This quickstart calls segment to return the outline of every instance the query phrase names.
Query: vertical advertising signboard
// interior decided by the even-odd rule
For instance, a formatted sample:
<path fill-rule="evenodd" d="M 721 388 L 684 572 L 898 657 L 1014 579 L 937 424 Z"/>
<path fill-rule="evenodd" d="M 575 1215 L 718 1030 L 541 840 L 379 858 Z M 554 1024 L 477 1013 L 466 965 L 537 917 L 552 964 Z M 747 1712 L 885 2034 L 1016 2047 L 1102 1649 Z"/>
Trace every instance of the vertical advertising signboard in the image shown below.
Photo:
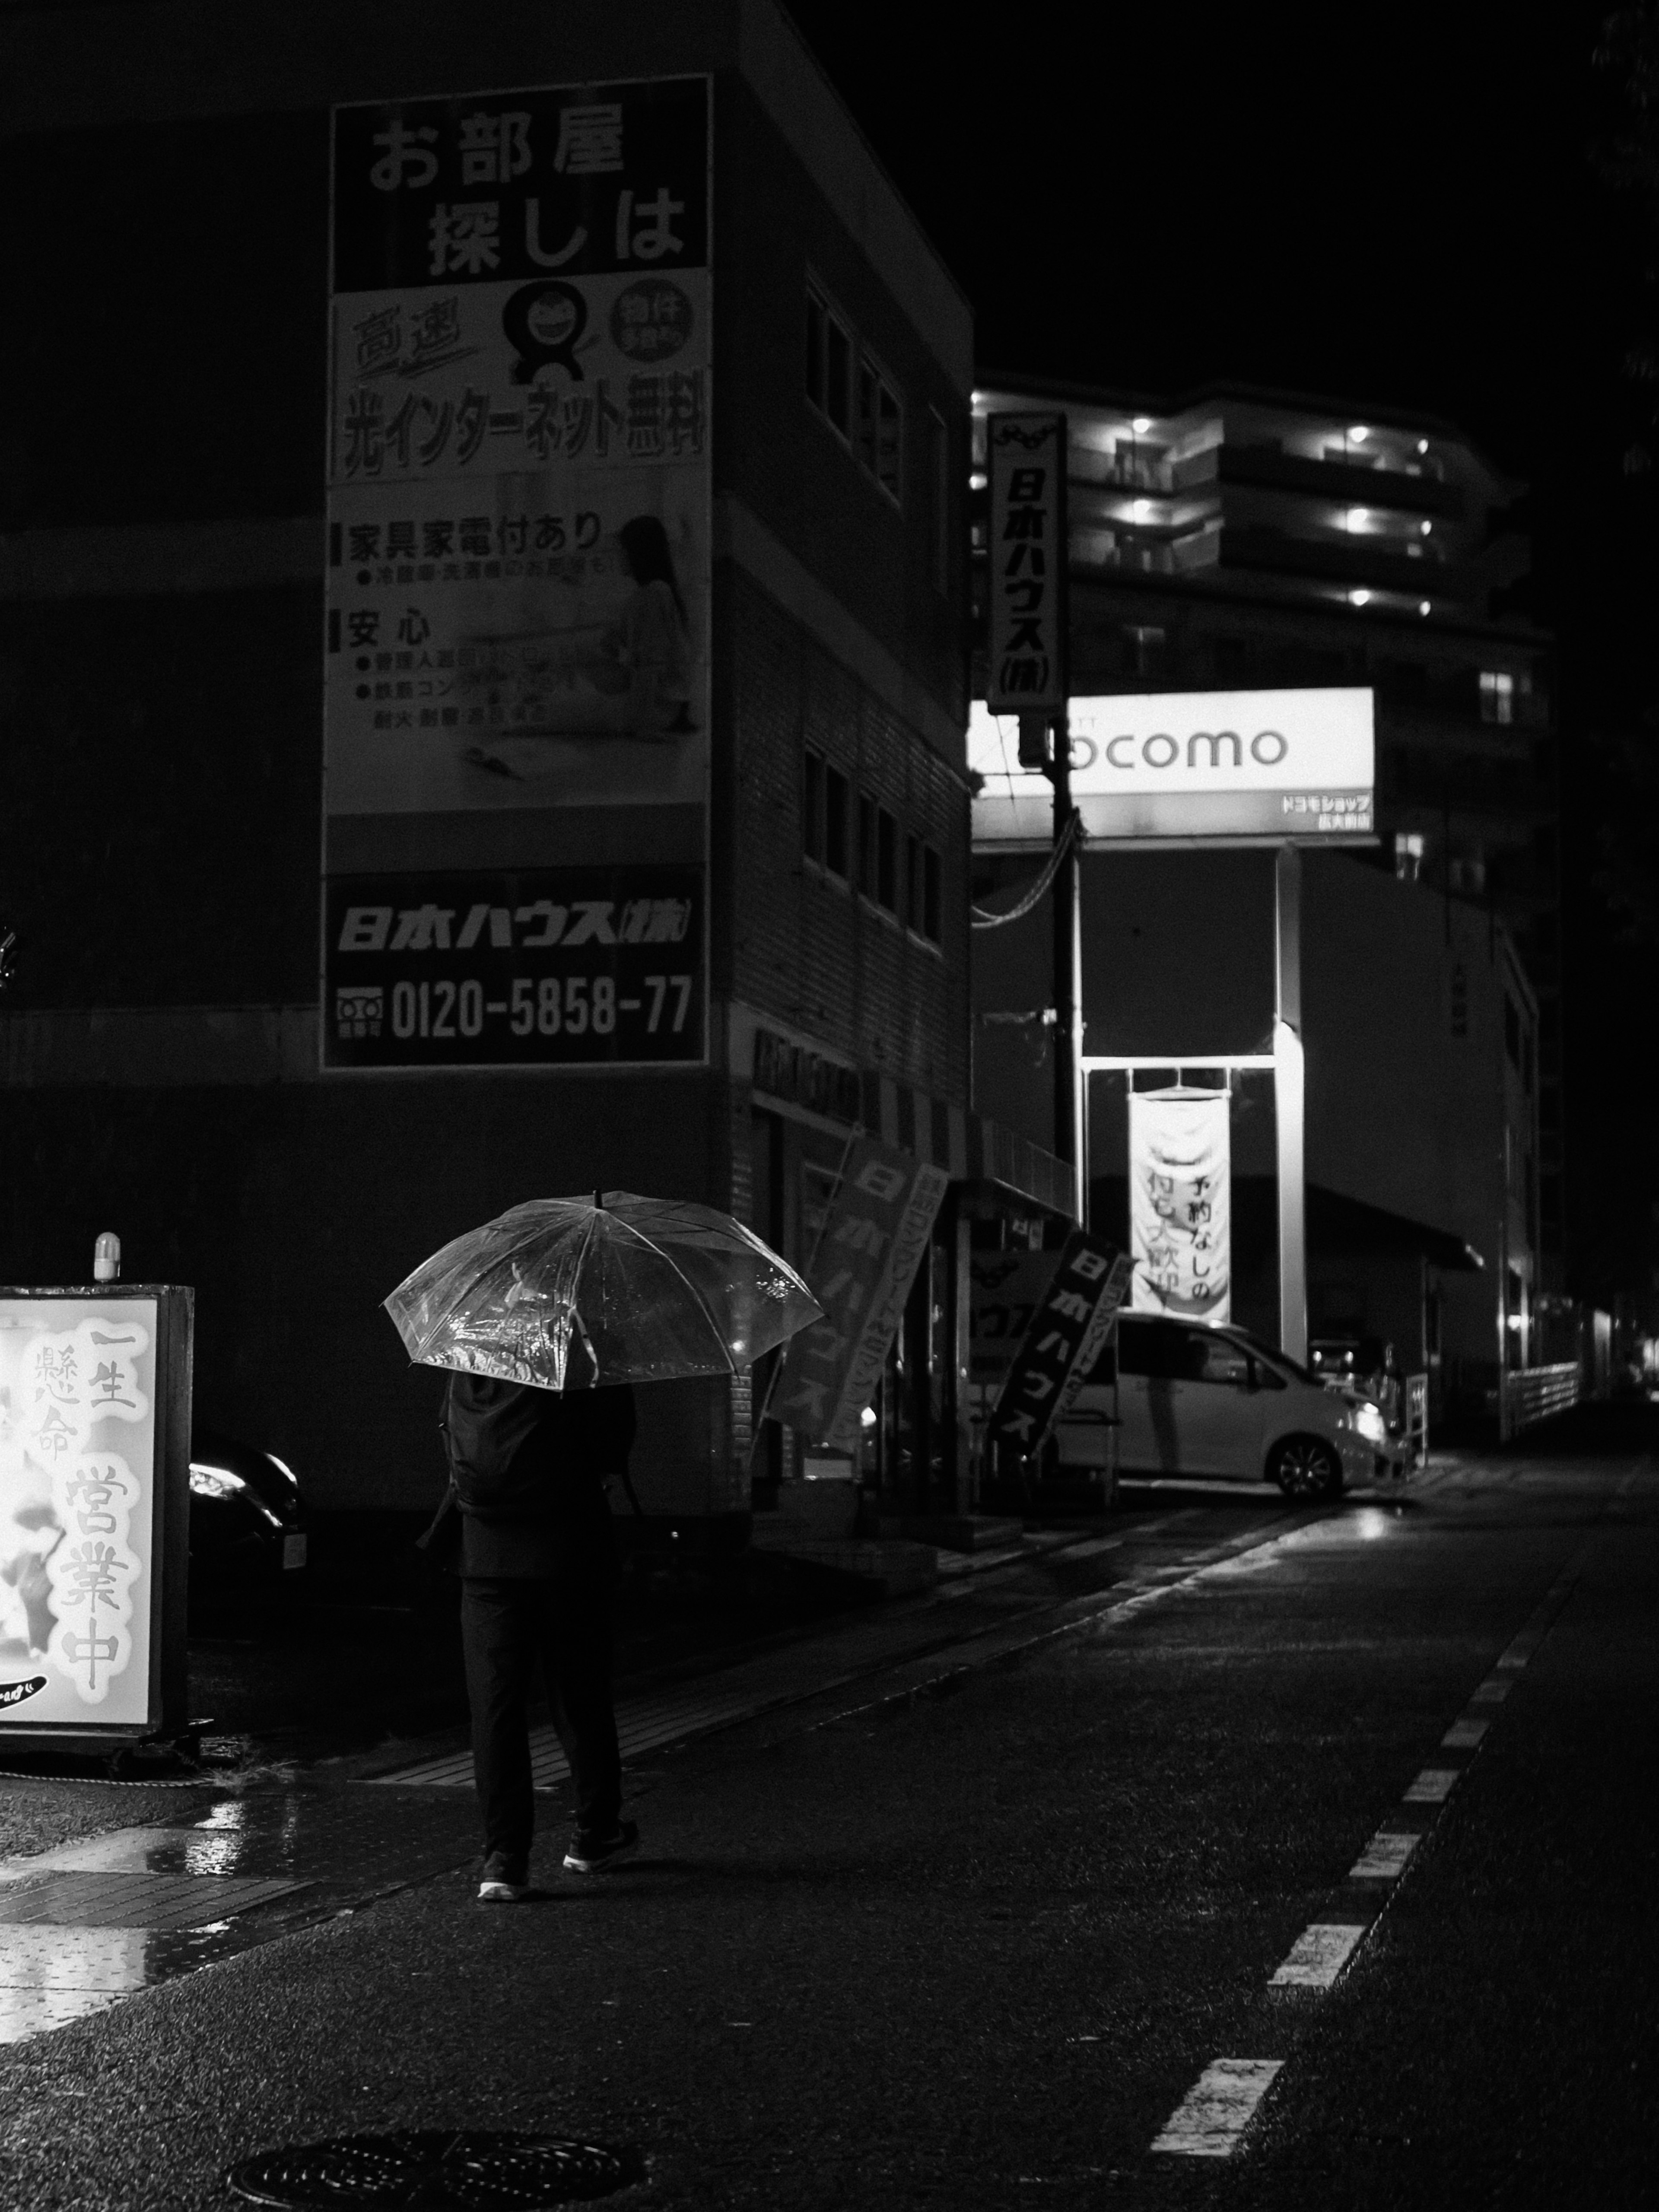
<path fill-rule="evenodd" d="M 694 77 L 343 107 L 334 112 L 325 741 L 323 1060 L 330 1069 L 701 1060 L 705 1058 L 710 494 L 709 84 Z"/>
<path fill-rule="evenodd" d="M 181 1290 L 0 1291 L 0 1735 L 137 1736 L 183 1716 L 191 1293 Z"/>
<path fill-rule="evenodd" d="M 1131 1310 L 1223 1324 L 1231 1319 L 1230 1101 L 1226 1092 L 1174 1090 L 1130 1094 L 1128 1102 L 1131 1250 L 1136 1261 Z"/>
<path fill-rule="evenodd" d="M 987 705 L 989 712 L 1058 715 L 1066 708 L 1066 419 L 1063 414 L 1001 414 L 988 416 L 989 639 Z"/>

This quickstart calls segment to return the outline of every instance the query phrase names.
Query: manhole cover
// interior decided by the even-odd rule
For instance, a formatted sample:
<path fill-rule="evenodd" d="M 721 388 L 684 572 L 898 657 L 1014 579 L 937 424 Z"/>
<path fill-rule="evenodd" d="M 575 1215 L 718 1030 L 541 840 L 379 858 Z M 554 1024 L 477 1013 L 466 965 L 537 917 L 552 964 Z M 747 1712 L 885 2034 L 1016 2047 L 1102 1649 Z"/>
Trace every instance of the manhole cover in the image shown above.
<path fill-rule="evenodd" d="M 227 2178 L 236 2192 L 258 2204 L 296 2208 L 356 2205 L 385 2208 L 385 2212 L 526 2212 L 605 2196 L 641 2176 L 641 2163 L 632 2154 L 574 2139 L 548 2136 L 434 2130 L 353 2136 L 263 2154 L 239 2163 Z"/>

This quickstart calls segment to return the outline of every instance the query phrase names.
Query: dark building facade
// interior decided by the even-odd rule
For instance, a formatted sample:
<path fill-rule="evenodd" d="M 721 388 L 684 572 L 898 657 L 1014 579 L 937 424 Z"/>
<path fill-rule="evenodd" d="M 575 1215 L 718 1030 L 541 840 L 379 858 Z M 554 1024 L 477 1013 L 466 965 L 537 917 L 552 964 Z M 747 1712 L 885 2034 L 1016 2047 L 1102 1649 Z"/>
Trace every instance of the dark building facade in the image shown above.
<path fill-rule="evenodd" d="M 969 447 L 970 317 L 942 266 L 772 0 L 673 5 L 252 4 L 162 3 L 10 12 L 0 31 L 0 152 L 16 213 L 6 248 L 17 318 L 0 431 L 0 684 L 12 829 L 1 910 L 18 934 L 17 984 L 0 1023 L 7 1162 L 0 1228 L 9 1280 L 83 1280 L 98 1231 L 123 1236 L 127 1275 L 198 1285 L 198 1397 L 204 1419 L 282 1451 L 325 1507 L 416 1505 L 436 1480 L 435 1378 L 410 1375 L 378 1300 L 439 1243 L 521 1198 L 605 1186 L 698 1197 L 733 1210 L 803 1262 L 848 1128 L 862 1124 L 974 1185 L 1054 1196 L 1054 1164 L 974 1122 L 969 1110 L 964 494 Z M 398 888 L 467 853 L 555 886 L 561 870 L 683 869 L 703 887 L 705 1048 L 676 1061 L 324 1068 L 344 1001 L 319 985 L 322 850 L 331 107 L 380 102 L 418 157 L 418 101 L 565 86 L 578 112 L 595 85 L 706 78 L 710 133 L 707 787 L 692 805 L 537 805 L 506 817 L 425 813 L 394 838 L 327 821 L 331 874 L 349 864 L 356 920 L 331 919 L 325 953 L 398 939 L 447 949 L 450 924 L 520 942 L 533 898 Z M 649 1514 L 744 1525 L 752 1496 L 800 1472 L 793 1437 L 754 1445 L 750 1377 L 648 1392 L 636 1486 Z M 866 1472 L 906 1504 L 959 1496 L 957 1197 L 943 1213 L 912 1329 L 895 1352 Z M 494 145 L 503 179 L 528 147 L 509 104 Z"/>
<path fill-rule="evenodd" d="M 1538 1005 L 1538 1158 L 1516 1167 L 1516 1185 L 1537 1188 L 1540 1287 L 1546 1296 L 1563 1290 L 1564 1188 L 1558 758 L 1550 641 L 1517 610 L 1530 555 L 1515 514 L 1525 487 L 1498 472 L 1454 425 L 1388 409 L 1352 410 L 1322 398 L 1210 386 L 1172 401 L 982 373 L 975 411 L 1063 407 L 1069 421 L 1073 695 L 1355 684 L 1372 687 L 1376 708 L 1378 860 L 1402 879 L 1491 914 L 1514 942 Z"/>

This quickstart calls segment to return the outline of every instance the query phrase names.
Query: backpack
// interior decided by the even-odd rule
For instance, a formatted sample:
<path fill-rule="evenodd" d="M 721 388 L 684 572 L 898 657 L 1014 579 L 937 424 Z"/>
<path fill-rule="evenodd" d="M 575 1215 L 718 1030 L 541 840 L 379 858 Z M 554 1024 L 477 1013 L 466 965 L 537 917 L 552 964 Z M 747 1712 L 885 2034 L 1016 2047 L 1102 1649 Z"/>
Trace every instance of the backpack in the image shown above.
<path fill-rule="evenodd" d="M 449 1382 L 441 1421 L 453 1489 L 460 1510 L 486 1519 L 544 1517 L 551 1506 L 552 1458 L 545 1430 L 556 1424 L 560 1401 L 539 1389 L 483 1376 L 457 1375 Z"/>

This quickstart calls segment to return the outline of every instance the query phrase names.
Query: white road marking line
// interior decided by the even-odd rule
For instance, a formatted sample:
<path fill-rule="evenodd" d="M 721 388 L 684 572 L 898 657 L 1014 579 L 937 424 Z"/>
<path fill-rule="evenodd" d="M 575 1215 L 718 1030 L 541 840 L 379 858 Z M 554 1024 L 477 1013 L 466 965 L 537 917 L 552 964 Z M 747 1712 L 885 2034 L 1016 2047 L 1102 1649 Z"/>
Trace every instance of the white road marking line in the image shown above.
<path fill-rule="evenodd" d="M 1349 1880 L 1395 1880 L 1400 1877 L 1420 1838 L 1417 1834 L 1380 1829 L 1373 1837 L 1349 1872 Z"/>
<path fill-rule="evenodd" d="M 1402 1802 L 1412 1804 L 1440 1804 L 1445 1802 L 1460 1777 L 1461 1770 L 1454 1768 L 1425 1768 L 1419 1772 L 1404 1795 Z"/>
<path fill-rule="evenodd" d="M 1283 2064 L 1283 2061 L 1222 2058 L 1209 2064 L 1150 2147 L 1152 2152 L 1202 2157 L 1225 2157 L 1231 2154 Z"/>
<path fill-rule="evenodd" d="M 1498 1670 L 1518 1670 L 1525 1667 L 1542 1640 L 1541 1636 L 1535 1634 L 1524 1634 L 1516 1638 L 1495 1662 Z"/>
<path fill-rule="evenodd" d="M 1470 1701 L 1471 1705 L 1498 1705 L 1505 1700 L 1513 1685 L 1510 1681 L 1500 1677 L 1492 1676 L 1484 1680 L 1473 1693 Z"/>
<path fill-rule="evenodd" d="M 1270 1978 L 1269 1986 L 1330 1989 L 1367 1931 L 1366 1924 L 1339 1923 L 1312 1923 L 1304 1931 Z"/>
<path fill-rule="evenodd" d="M 1480 1744 L 1490 1724 L 1486 1719 L 1463 1717 L 1454 1723 L 1442 1738 L 1443 1747 L 1458 1749 L 1473 1749 Z"/>

